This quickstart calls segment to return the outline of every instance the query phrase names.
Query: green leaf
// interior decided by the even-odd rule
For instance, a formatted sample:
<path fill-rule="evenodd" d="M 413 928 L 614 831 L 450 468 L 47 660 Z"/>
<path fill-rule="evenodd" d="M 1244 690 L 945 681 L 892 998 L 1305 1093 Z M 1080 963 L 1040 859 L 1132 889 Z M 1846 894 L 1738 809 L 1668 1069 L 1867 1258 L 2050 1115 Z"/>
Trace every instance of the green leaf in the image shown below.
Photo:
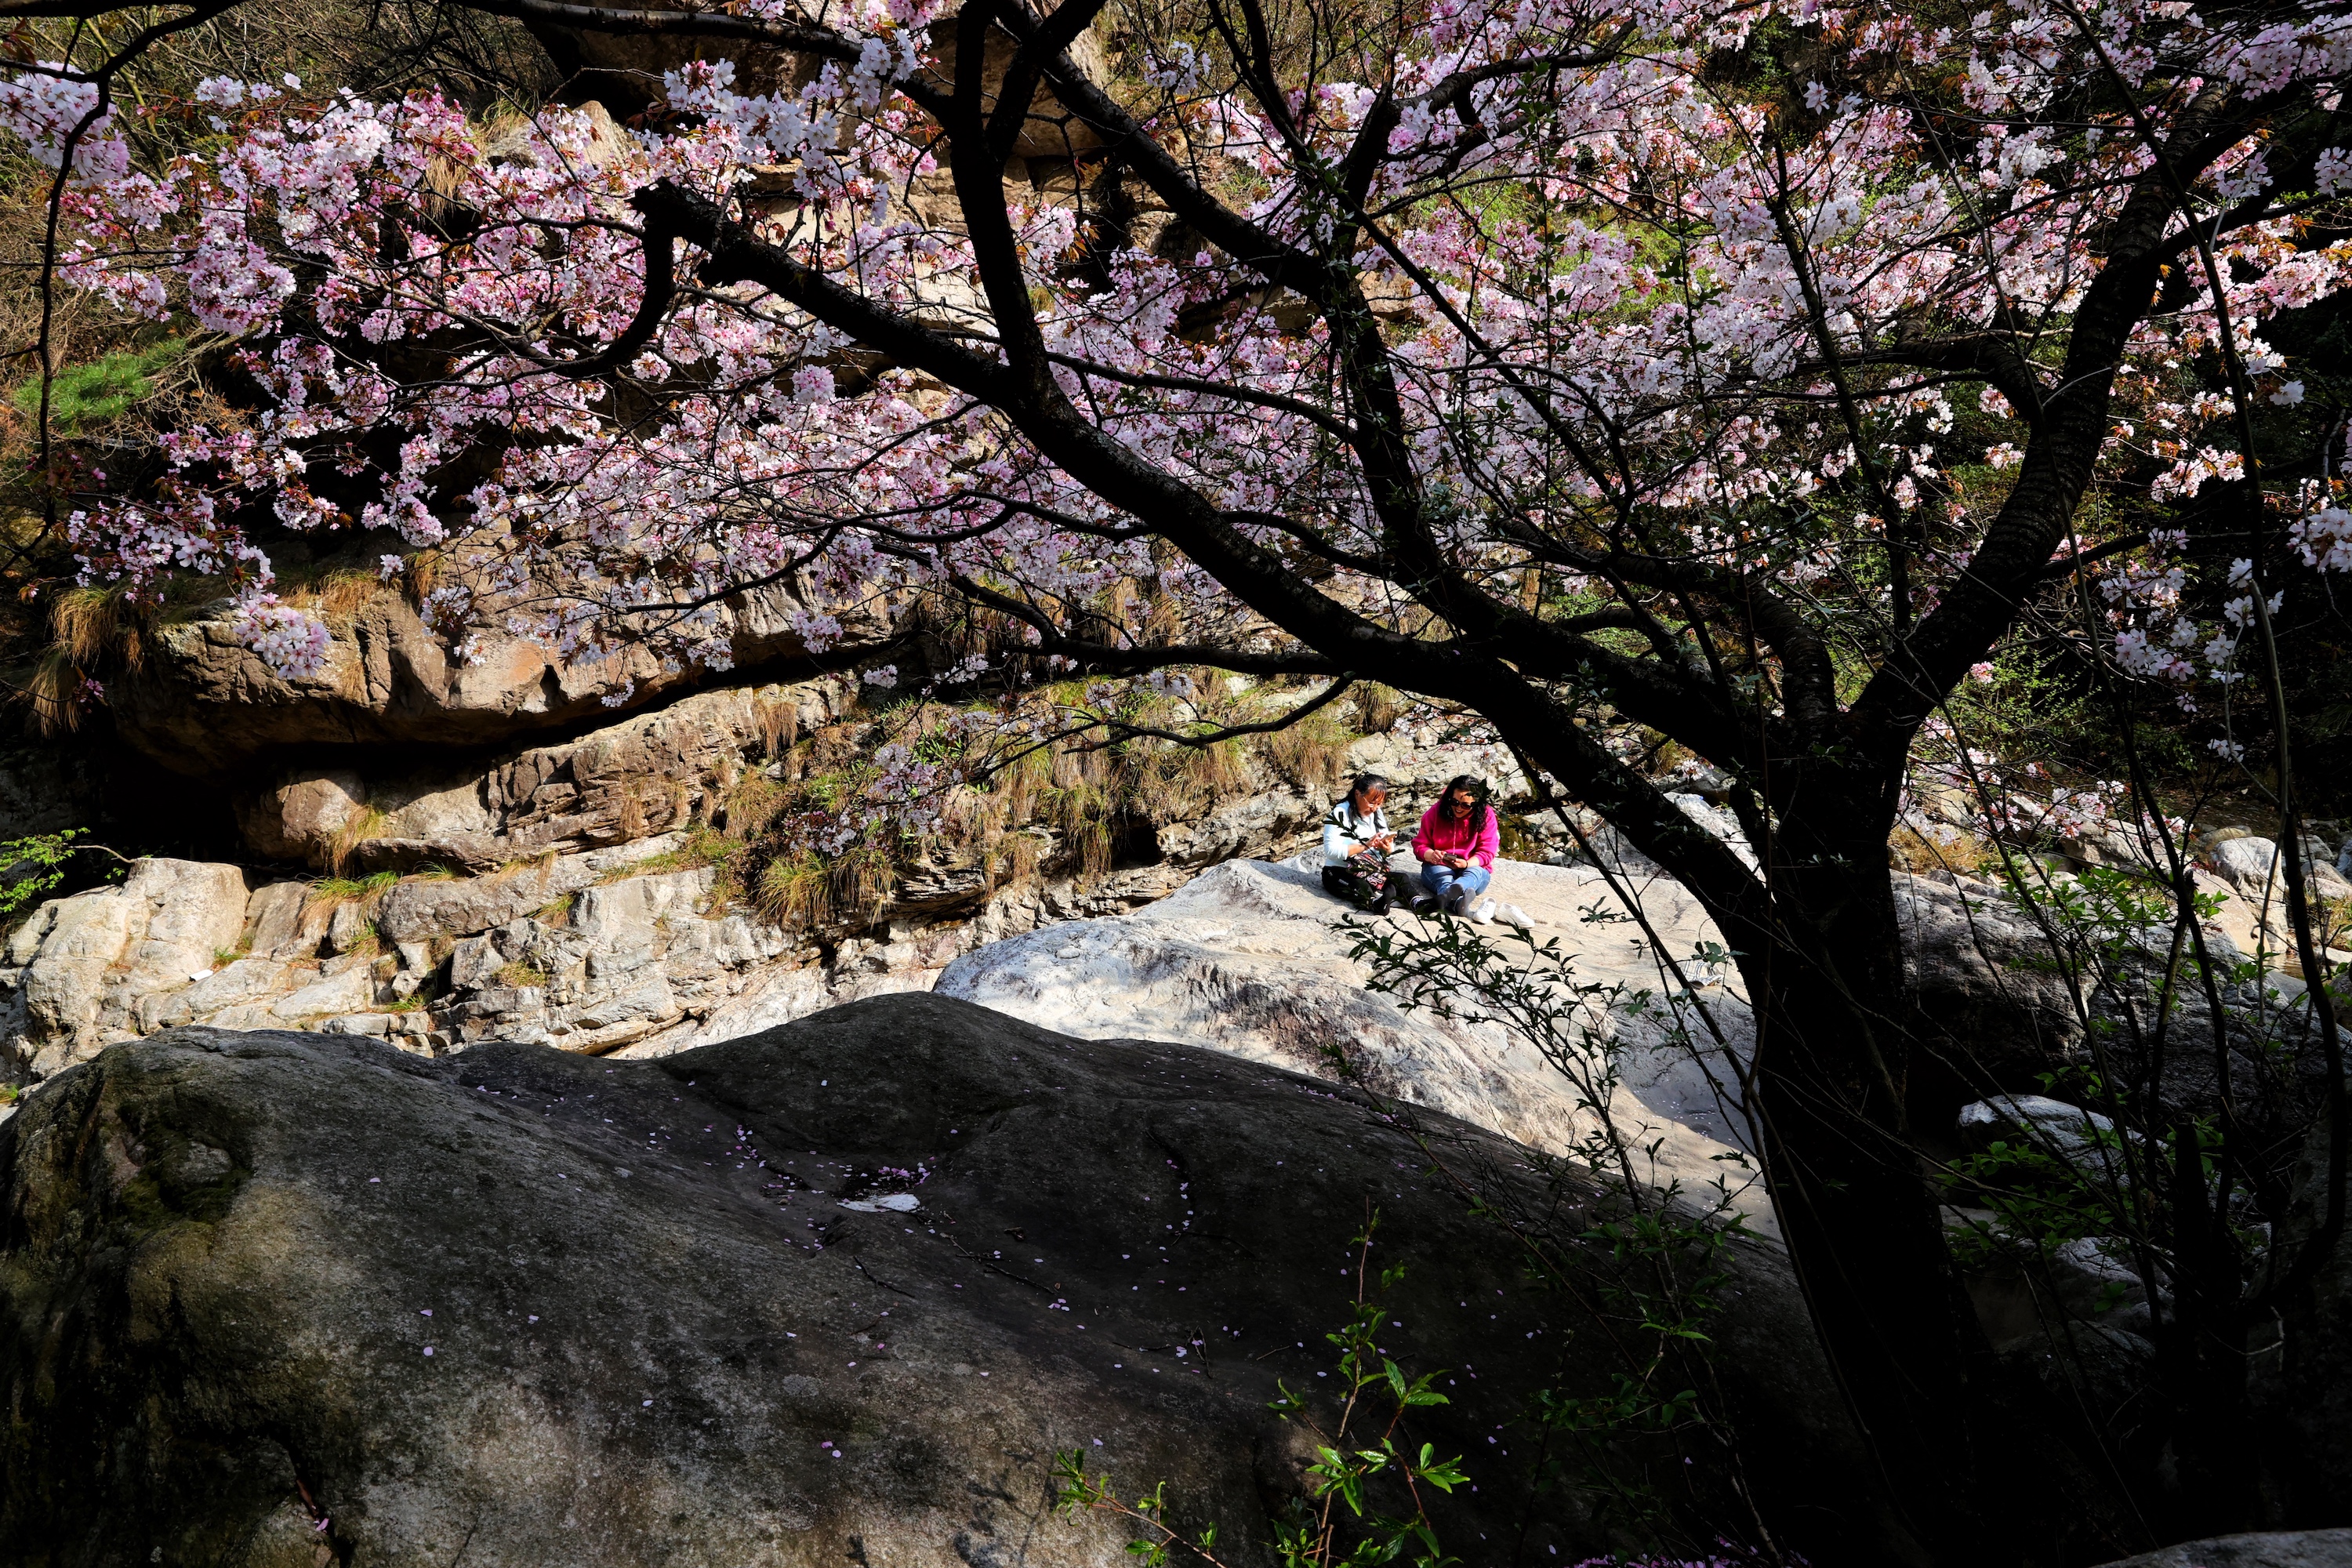
<path fill-rule="evenodd" d="M 1469 1478 L 1461 1468 L 1462 1460 L 1459 1456 L 1453 1459 L 1433 1464 L 1430 1462 L 1431 1447 L 1424 1446 L 1422 1463 L 1414 1468 L 1415 1479 L 1436 1487 L 1441 1490 L 1450 1492 L 1454 1486 L 1466 1483 Z"/>

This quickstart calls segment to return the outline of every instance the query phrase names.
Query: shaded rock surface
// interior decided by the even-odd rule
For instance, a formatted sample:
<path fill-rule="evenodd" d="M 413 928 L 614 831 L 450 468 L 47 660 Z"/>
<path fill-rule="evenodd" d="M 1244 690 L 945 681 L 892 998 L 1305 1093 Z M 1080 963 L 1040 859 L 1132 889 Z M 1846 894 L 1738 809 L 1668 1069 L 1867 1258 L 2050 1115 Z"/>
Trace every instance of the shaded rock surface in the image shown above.
<path fill-rule="evenodd" d="M 2306 1531 L 2255 1532 L 2182 1543 L 2106 1564 L 2104 1568 L 2352 1568 L 2352 1530 L 2322 1530 Z"/>
<path fill-rule="evenodd" d="M 1324 1077 L 1346 1069 L 1376 1092 L 1460 1117 L 1538 1148 L 1560 1149 L 1590 1123 L 1576 1086 L 1528 1045 L 1491 1022 L 1406 1010 L 1365 987 L 1369 968 L 1349 956 L 1358 939 L 1341 926 L 1350 910 L 1319 888 L 1319 858 L 1311 852 L 1292 862 L 1230 861 L 1202 873 L 1170 897 L 1131 914 L 1041 929 L 973 949 L 943 969 L 937 988 L 1086 1038 L 1143 1036 L 1187 1042 Z M 1489 893 L 1530 915 L 1537 942 L 1558 943 L 1580 983 L 1609 988 L 1610 995 L 1581 1004 L 1579 1026 L 1622 1042 L 1625 1121 L 1661 1136 L 1660 1173 L 1696 1186 L 1745 1183 L 1748 1168 L 1723 1157 L 1749 1146 L 1733 1071 L 1695 1009 L 1664 1004 L 1676 984 L 1597 867 L 1503 861 Z M 2048 951 L 1988 885 L 1897 879 L 1908 968 L 1944 1068 L 1916 1090 L 1946 1120 L 1962 1100 L 1999 1089 L 2022 1089 L 2083 1048 L 2071 986 L 2039 957 Z M 1695 900 L 1676 883 L 1630 859 L 1616 868 L 1735 1055 L 1747 1051 L 1754 1033 L 1736 971 L 1695 961 L 1694 952 L 1721 938 Z M 1759 1187 L 1742 1205 L 1769 1225 Z"/>
<path fill-rule="evenodd" d="M 2287 1522 L 2319 1525 L 2345 1517 L 2347 1499 L 2352 1496 L 2352 1247 L 2341 1239 L 2308 1289 L 2287 1300 L 2284 1312 L 2283 1352 L 2275 1383 L 2265 1391 L 2268 1408 L 2264 1412 L 2276 1467 L 2288 1481 Z M 2327 1139 L 2324 1125 L 2307 1142 L 2300 1165 L 2297 1197 L 2287 1232 L 2289 1244 L 2302 1244 L 2319 1227 L 2326 1211 Z"/>
<path fill-rule="evenodd" d="M 864 1002 L 755 1037 L 646 1063 L 614 1064 L 511 1044 L 426 1061 L 361 1039 L 189 1029 L 121 1046 L 43 1086 L 0 1131 L 0 1352 L 11 1415 L 0 1463 L 0 1558 L 50 1565 L 375 1563 L 1098 1563 L 1118 1559 L 1128 1532 L 1109 1520 L 1048 1517 L 1054 1452 L 1076 1447 L 1128 1495 L 1163 1479 L 1180 1526 L 1216 1525 L 1234 1563 L 1267 1563 L 1268 1516 L 1300 1489 L 1301 1432 L 1266 1415 L 1280 1379 L 1329 1420 L 1327 1331 L 1349 1314 L 1355 1278 L 1348 1239 L 1378 1204 L 1381 1260 L 1406 1263 L 1383 1348 L 1440 1378 L 1452 1404 L 1414 1415 L 1407 1436 L 1465 1456 L 1475 1483 L 1435 1507 L 1447 1547 L 1482 1562 L 1518 1538 L 1570 1562 L 1612 1543 L 1578 1493 L 1528 1489 L 1538 1445 L 1517 1417 L 1543 1382 L 1590 1395 L 1608 1387 L 1609 1355 L 1567 1300 L 1530 1291 L 1505 1232 L 1471 1213 L 1357 1097 L 1282 1072 L 1184 1047 L 1073 1040 L 943 997 Z M 1738 1246 L 1721 1362 L 1759 1490 L 1809 1549 L 1868 1561 L 1874 1508 L 1787 1271 L 1767 1246 Z M 1500 1142 L 1454 1125 L 1438 1131 L 1484 1153 L 1497 1200 L 1540 1209 L 1553 1201 Z M 1709 1449 L 1674 1472 L 1686 1506 L 1728 1506 Z"/>
<path fill-rule="evenodd" d="M 2083 1028 L 2074 984 L 2052 961 L 2049 941 L 2023 912 L 1989 882 L 1896 875 L 1896 909 L 1904 929 L 1906 971 L 1917 1000 L 1916 1027 L 1927 1052 L 1912 1089 L 1921 1121 L 1944 1126 L 1958 1105 L 1996 1090 L 2021 1091 L 2034 1087 L 2037 1076 L 2083 1050 Z"/>
<path fill-rule="evenodd" d="M 92 820 L 101 785 L 100 771 L 89 749 L 28 740 L 0 746 L 0 841 L 86 826 Z"/>

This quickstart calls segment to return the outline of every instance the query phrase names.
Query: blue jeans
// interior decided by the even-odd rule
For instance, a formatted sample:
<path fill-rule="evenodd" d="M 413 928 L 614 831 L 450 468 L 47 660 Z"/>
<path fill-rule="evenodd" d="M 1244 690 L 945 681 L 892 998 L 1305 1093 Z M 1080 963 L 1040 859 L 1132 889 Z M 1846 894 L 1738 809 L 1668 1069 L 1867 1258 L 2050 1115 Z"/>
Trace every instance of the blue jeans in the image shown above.
<path fill-rule="evenodd" d="M 1444 903 L 1456 889 L 1461 890 L 1466 902 L 1474 901 L 1489 884 L 1492 877 L 1487 870 L 1475 865 L 1460 870 L 1440 865 L 1423 864 L 1419 874 L 1422 884 L 1427 894 Z"/>

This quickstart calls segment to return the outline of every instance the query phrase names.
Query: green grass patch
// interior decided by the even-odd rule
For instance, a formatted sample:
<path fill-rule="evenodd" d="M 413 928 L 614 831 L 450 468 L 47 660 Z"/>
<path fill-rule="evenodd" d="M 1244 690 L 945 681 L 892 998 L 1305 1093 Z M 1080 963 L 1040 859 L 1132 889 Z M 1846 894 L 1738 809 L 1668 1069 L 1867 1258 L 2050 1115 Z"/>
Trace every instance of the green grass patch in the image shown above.
<path fill-rule="evenodd" d="M 68 366 L 56 374 L 50 382 L 50 415 L 52 430 L 69 436 L 111 422 L 155 392 L 152 377 L 186 352 L 187 341 L 173 337 L 142 350 L 118 353 L 91 363 Z M 27 419 L 38 418 L 41 390 L 37 378 L 16 386 L 10 395 L 12 403 Z"/>
<path fill-rule="evenodd" d="M 724 865 L 742 847 L 740 843 L 706 824 L 698 823 L 688 829 L 685 842 L 677 847 L 613 869 L 599 879 L 607 884 L 642 876 L 702 868 L 710 866 Z"/>
<path fill-rule="evenodd" d="M 314 899 L 340 902 L 358 900 L 383 893 L 401 879 L 397 872 L 387 869 L 359 878 L 329 877 L 311 883 L 310 896 Z"/>

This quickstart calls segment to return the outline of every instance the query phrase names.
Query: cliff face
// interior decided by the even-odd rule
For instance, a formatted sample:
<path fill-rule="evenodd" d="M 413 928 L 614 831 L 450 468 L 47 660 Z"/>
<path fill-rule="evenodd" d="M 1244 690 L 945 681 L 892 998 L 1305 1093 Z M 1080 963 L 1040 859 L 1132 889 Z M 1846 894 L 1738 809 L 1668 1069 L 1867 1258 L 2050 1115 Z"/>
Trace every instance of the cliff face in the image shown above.
<path fill-rule="evenodd" d="M 877 868 L 872 886 L 834 889 L 835 867 L 794 864 L 824 888 L 797 900 L 763 892 L 761 829 L 784 801 L 814 799 L 894 732 L 855 663 L 921 666 L 921 640 L 879 616 L 850 629 L 834 670 L 778 681 L 766 673 L 813 662 L 787 631 L 796 602 L 784 588 L 737 613 L 737 656 L 749 673 L 648 669 L 623 708 L 602 704 L 615 670 L 567 668 L 519 643 L 488 644 L 469 665 L 425 630 L 400 593 L 377 591 L 335 616 L 332 657 L 315 680 L 283 681 L 204 617 L 155 627 L 131 679 L 109 690 L 112 752 L 55 742 L 0 775 L 0 805 L 17 805 L 16 833 L 91 822 L 108 798 L 92 773 L 176 779 L 99 824 L 110 843 L 177 847 L 177 819 L 207 821 L 213 850 L 141 858 L 122 879 L 42 904 L 13 929 L 0 955 L 0 1078 L 41 1079 L 114 1042 L 194 1022 L 232 1028 L 308 1028 L 374 1037 L 428 1056 L 488 1038 L 543 1041 L 585 1054 L 660 1049 L 770 1026 L 856 996 L 928 986 L 942 965 L 973 947 L 1051 922 L 1129 911 L 1220 861 L 1297 849 L 1328 805 L 1335 765 L 1383 766 L 1422 795 L 1481 759 L 1454 747 L 1416 754 L 1388 736 L 1328 735 L 1319 762 L 1285 768 L 1270 752 L 1234 752 L 1213 788 L 1139 793 L 1060 772 L 992 809 L 995 847 L 947 833 Z"/>
<path fill-rule="evenodd" d="M 287 759 L 322 750 L 492 751 L 523 745 L 532 739 L 604 727 L 615 715 L 669 703 L 690 692 L 731 683 L 741 677 L 697 667 L 669 665 L 640 649 L 593 665 L 565 662 L 533 644 L 488 632 L 460 647 L 425 628 L 406 593 L 380 586 L 352 605 L 325 611 L 332 636 L 325 666 L 314 676 L 291 679 L 274 674 L 224 618 L 203 613 L 152 627 L 142 637 L 137 659 L 107 683 L 107 705 L 114 728 L 127 744 L 173 773 L 243 788 Z M 841 643 L 824 659 L 816 658 L 796 626 L 808 607 L 788 585 L 771 585 L 730 605 L 722 631 L 735 669 L 774 680 L 773 670 L 803 674 L 874 657 L 894 642 L 894 627 L 878 611 L 852 616 Z"/>

